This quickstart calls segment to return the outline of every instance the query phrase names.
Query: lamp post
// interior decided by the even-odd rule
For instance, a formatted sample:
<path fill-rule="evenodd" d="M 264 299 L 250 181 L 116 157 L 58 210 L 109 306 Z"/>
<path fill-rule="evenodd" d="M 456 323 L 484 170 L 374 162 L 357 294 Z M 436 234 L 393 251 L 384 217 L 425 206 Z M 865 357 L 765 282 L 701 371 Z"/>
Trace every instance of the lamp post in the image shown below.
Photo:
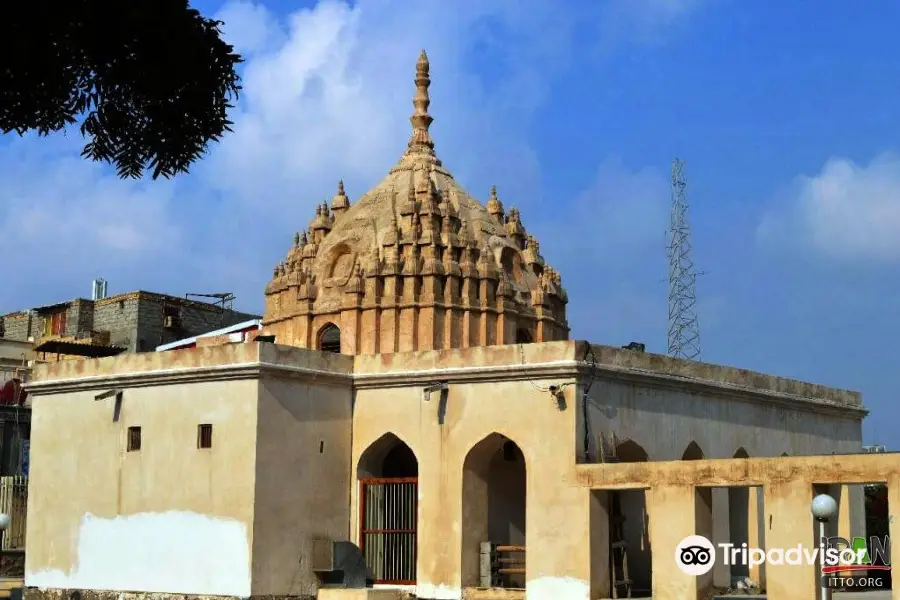
<path fill-rule="evenodd" d="M 811 511 L 818 524 L 820 544 L 824 543 L 826 539 L 826 524 L 837 512 L 837 503 L 834 498 L 827 494 L 820 494 L 813 498 L 811 506 Z M 822 556 L 820 562 L 819 569 L 821 592 L 821 600 L 831 600 L 830 588 L 827 587 L 825 578 L 821 568 L 824 566 L 824 555 L 819 554 Z"/>
<path fill-rule="evenodd" d="M 10 516 L 4 513 L 0 513 L 0 571 L 2 571 L 3 547 L 4 539 L 4 535 L 6 531 L 10 525 Z"/>

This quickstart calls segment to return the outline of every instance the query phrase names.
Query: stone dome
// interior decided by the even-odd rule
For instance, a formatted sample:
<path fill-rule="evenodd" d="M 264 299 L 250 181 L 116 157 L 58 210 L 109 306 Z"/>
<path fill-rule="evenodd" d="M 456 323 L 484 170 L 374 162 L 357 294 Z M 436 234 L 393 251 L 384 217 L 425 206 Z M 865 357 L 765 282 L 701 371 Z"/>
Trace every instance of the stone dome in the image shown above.
<path fill-rule="evenodd" d="M 429 113 L 429 62 L 424 50 L 417 61 L 411 135 L 405 152 L 383 180 L 352 204 L 341 181 L 332 202 L 320 205 L 304 234 L 296 234 L 285 261 L 276 266 L 273 278 L 266 289 L 265 325 L 279 342 L 319 349 L 322 343 L 316 339 L 326 325 L 341 332 L 341 351 L 350 354 L 445 348 L 568 338 L 564 306 L 567 300 L 558 274 L 542 259 L 537 241 L 527 234 L 515 207 L 506 212 L 493 186 L 486 206 L 478 202 L 458 184 L 436 155 L 429 128 L 433 120 Z M 347 331 L 347 310 L 372 313 L 375 340 Z M 384 325 L 384 311 L 398 311 L 394 325 Z M 461 331 L 473 320 L 462 315 L 471 312 L 480 331 Z M 391 330 L 392 341 L 384 341 L 381 326 Z M 421 324 L 422 311 L 433 323 L 426 327 Z"/>

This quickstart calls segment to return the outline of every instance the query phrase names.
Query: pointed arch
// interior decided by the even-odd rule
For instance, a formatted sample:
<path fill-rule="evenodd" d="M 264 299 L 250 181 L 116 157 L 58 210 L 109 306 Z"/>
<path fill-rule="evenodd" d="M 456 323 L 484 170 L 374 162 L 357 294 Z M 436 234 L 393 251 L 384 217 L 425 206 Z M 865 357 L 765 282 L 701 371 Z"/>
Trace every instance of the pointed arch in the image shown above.
<path fill-rule="evenodd" d="M 611 528 L 620 527 L 623 539 L 627 544 L 627 556 L 630 576 L 636 589 L 650 590 L 652 586 L 652 563 L 649 534 L 649 514 L 644 490 L 620 490 L 609 497 L 610 507 L 614 512 L 620 512 L 618 518 L 610 512 L 607 526 Z M 650 458 L 644 447 L 632 439 L 618 441 L 615 447 L 616 460 L 621 463 L 649 462 Z M 620 517 L 623 521 L 617 521 Z M 612 508 L 617 505 L 618 509 Z"/>
<path fill-rule="evenodd" d="M 333 322 L 328 322 L 320 328 L 317 338 L 316 348 L 321 352 L 341 353 L 341 332 L 339 327 Z"/>
<path fill-rule="evenodd" d="M 489 542 L 503 545 L 526 547 L 526 521 L 527 467 L 525 454 L 515 441 L 501 434 L 495 432 L 486 436 L 469 450 L 463 462 L 462 493 L 462 545 L 461 554 L 463 587 L 480 587 L 480 543 Z M 501 587 L 525 587 L 525 574 L 498 575 L 492 583 Z M 519 552 L 504 557 L 524 561 L 525 555 Z"/>
<path fill-rule="evenodd" d="M 416 578 L 418 507 L 418 465 L 416 456 L 412 449 L 395 434 L 388 432 L 376 440 L 361 454 L 357 464 L 357 477 L 359 481 L 359 545 L 368 568 L 374 576 L 376 583 L 414 585 Z"/>
<path fill-rule="evenodd" d="M 682 460 L 704 460 L 704 454 L 702 450 L 698 444 L 694 440 L 688 444 L 685 450 L 681 459 Z"/>
<path fill-rule="evenodd" d="M 744 459 L 749 458 L 749 454 L 743 446 L 740 446 L 735 452 L 733 458 L 740 459 Z"/>
<path fill-rule="evenodd" d="M 412 448 L 393 432 L 387 432 L 369 445 L 361 454 L 357 464 L 357 475 L 358 479 L 378 478 L 417 477 L 418 473 L 418 460 Z"/>
<path fill-rule="evenodd" d="M 646 462 L 650 460 L 645 449 L 633 440 L 627 440 L 620 443 L 616 446 L 616 456 L 619 462 L 631 463 L 634 462 Z"/>

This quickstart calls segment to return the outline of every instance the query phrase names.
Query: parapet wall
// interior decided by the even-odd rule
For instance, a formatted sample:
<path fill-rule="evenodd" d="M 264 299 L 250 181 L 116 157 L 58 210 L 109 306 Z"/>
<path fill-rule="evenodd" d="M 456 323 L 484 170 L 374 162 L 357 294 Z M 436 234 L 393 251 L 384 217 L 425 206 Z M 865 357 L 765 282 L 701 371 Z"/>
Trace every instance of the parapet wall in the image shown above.
<path fill-rule="evenodd" d="M 726 387 L 788 395 L 833 404 L 855 407 L 862 407 L 861 393 L 737 368 L 668 357 L 663 355 L 636 351 L 601 345 L 591 345 L 587 342 L 576 342 L 575 356 L 577 360 L 591 362 L 587 347 L 592 350 L 594 362 L 599 369 L 661 375 L 682 378 L 687 382 L 695 381 L 722 385 Z"/>
<path fill-rule="evenodd" d="M 506 377 L 515 377 L 518 366 L 530 371 L 540 367 L 566 369 L 596 376 L 666 377 L 683 381 L 685 385 L 702 384 L 729 390 L 792 396 L 835 406 L 862 408 L 860 393 L 731 367 L 672 358 L 661 355 L 575 341 L 553 342 L 383 354 L 350 356 L 266 343 L 232 343 L 166 352 L 129 354 L 109 358 L 41 364 L 35 369 L 34 380 L 42 382 L 158 371 L 220 367 L 231 365 L 263 363 L 352 375 L 359 384 L 386 374 L 417 373 L 428 378 L 461 376 L 481 371 L 503 371 Z"/>

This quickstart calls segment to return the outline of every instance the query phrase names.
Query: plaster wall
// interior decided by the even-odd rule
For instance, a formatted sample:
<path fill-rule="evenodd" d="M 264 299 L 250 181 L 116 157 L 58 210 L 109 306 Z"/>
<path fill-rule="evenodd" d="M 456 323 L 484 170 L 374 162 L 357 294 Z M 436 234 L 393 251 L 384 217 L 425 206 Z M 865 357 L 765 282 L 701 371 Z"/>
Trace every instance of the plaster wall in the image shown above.
<path fill-rule="evenodd" d="M 317 537 L 332 540 L 348 540 L 349 509 L 352 394 L 350 382 L 310 382 L 295 378 L 271 376 L 261 380 L 257 429 L 256 478 L 252 595 L 281 595 L 316 597 L 316 578 L 311 569 L 312 540 Z"/>
<path fill-rule="evenodd" d="M 644 448 L 650 460 L 680 460 L 691 441 L 699 444 L 705 458 L 732 458 L 741 447 L 752 457 L 779 456 L 783 453 L 795 455 L 862 452 L 862 416 L 851 412 L 841 414 L 834 410 L 817 412 L 798 406 L 794 407 L 766 404 L 745 394 L 743 399 L 734 395 L 701 393 L 673 386 L 658 386 L 606 379 L 595 381 L 589 392 L 588 420 L 592 443 L 596 445 L 596 434 L 602 432 L 608 435 L 614 432 L 620 440 L 631 439 Z"/>
<path fill-rule="evenodd" d="M 32 448 L 25 576 L 26 586 L 42 588 L 108 590 L 250 596 L 250 587 L 254 489 L 256 457 L 254 436 L 247 433 L 256 429 L 258 384 L 255 380 L 199 382 L 125 389 L 117 421 L 114 398 L 95 402 L 94 396 L 103 390 L 87 390 L 34 396 L 32 412 Z M 213 448 L 197 449 L 198 424 L 213 424 Z M 127 430 L 133 426 L 141 427 L 141 450 L 126 452 Z"/>
<path fill-rule="evenodd" d="M 444 401 L 435 393 L 430 401 L 423 400 L 422 385 L 357 389 L 353 424 L 353 475 L 364 451 L 386 434 L 395 434 L 415 452 L 419 469 L 419 490 L 417 596 L 423 599 L 460 599 L 466 584 L 462 579 L 462 554 L 477 555 L 481 539 L 465 530 L 474 525 L 463 518 L 466 508 L 463 497 L 464 463 L 471 449 L 494 434 L 504 436 L 517 444 L 525 457 L 527 498 L 525 521 L 526 538 L 533 541 L 534 552 L 527 554 L 526 586 L 529 600 L 588 597 L 590 572 L 589 521 L 590 493 L 573 485 L 574 454 L 571 444 L 559 442 L 574 435 L 574 378 L 562 379 L 537 378 L 514 381 L 456 381 L 451 377 Z M 403 365 L 399 355 L 382 357 L 381 368 L 415 371 L 415 367 L 443 358 L 437 353 L 425 353 L 420 362 Z M 359 486 L 355 477 L 351 485 L 351 540 L 359 541 Z M 564 347 L 543 348 L 545 360 L 558 359 Z M 546 390 L 551 384 L 563 387 L 564 401 L 559 402 Z M 375 367 L 376 358 L 361 365 L 357 357 L 357 368 Z M 515 359 L 515 346 L 505 352 Z M 553 547 L 553 552 L 536 550 Z M 443 364 L 452 367 L 452 359 Z"/>
<path fill-rule="evenodd" d="M 691 443 L 696 444 L 705 459 L 731 458 L 742 449 L 751 457 L 861 452 L 861 413 L 852 406 L 842 410 L 833 406 L 765 402 L 748 390 L 724 390 L 720 393 L 691 390 L 682 382 L 666 382 L 617 380 L 614 375 L 594 381 L 588 395 L 587 424 L 590 457 L 596 457 L 599 435 L 604 434 L 608 439 L 613 432 L 619 441 L 631 440 L 644 449 L 651 461 L 681 460 Z M 765 545 L 762 511 L 758 511 L 752 532 L 748 531 L 748 499 L 739 500 L 740 494 L 748 494 L 745 489 L 733 489 L 730 500 L 726 489 L 714 490 L 710 503 L 713 524 L 705 535 L 717 542 L 749 543 L 751 534 L 759 547 Z M 648 589 L 651 551 L 648 534 L 652 520 L 641 492 L 623 493 L 623 511 L 625 515 L 625 539 L 628 543 L 629 563 L 637 588 Z M 865 519 L 862 489 L 856 486 L 835 495 L 841 502 L 848 505 L 847 526 L 850 534 L 864 535 Z M 715 574 L 715 586 L 728 587 L 739 572 L 718 564 Z M 583 433 L 575 438 L 579 457 L 583 460 Z M 764 573 L 755 570 L 753 579 L 764 584 Z M 578 411 L 579 419 L 584 420 L 583 411 Z"/>

